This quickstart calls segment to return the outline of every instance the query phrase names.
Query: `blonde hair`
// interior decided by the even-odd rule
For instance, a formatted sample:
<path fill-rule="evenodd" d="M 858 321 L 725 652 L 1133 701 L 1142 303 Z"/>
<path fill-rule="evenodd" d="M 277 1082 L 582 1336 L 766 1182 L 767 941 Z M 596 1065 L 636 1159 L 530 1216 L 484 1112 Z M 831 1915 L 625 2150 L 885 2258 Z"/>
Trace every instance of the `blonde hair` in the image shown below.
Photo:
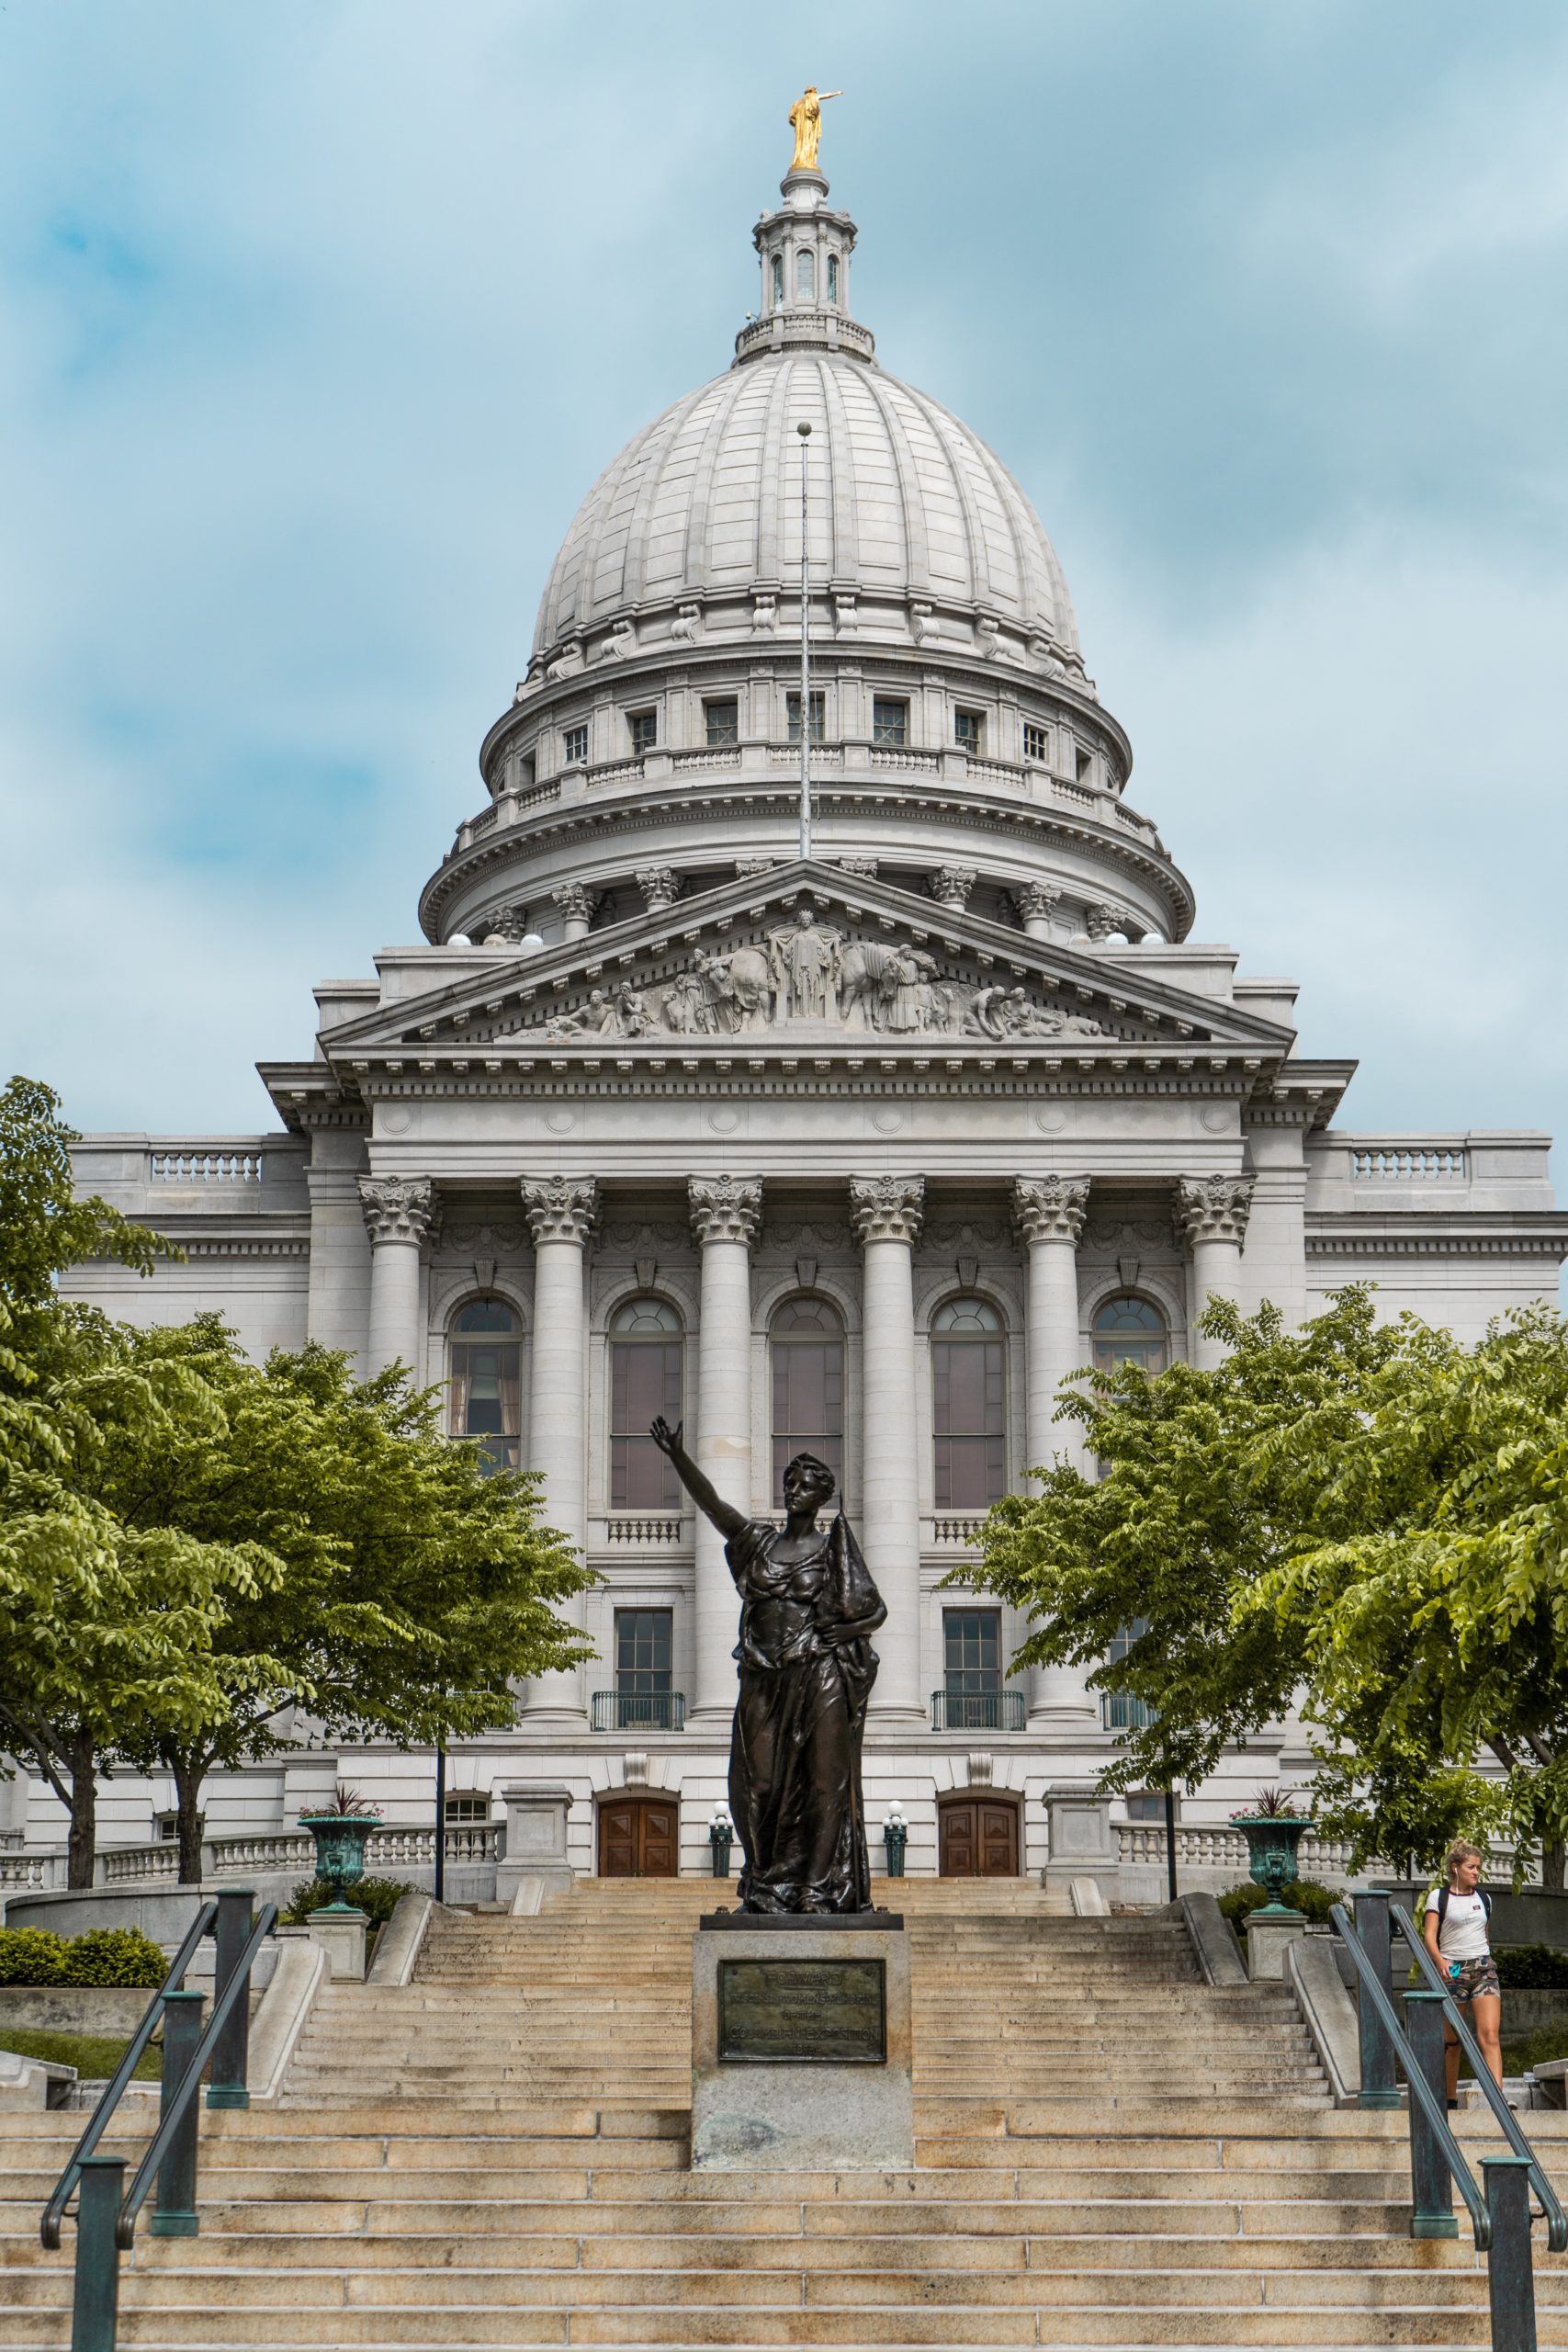
<path fill-rule="evenodd" d="M 1450 1843 L 1444 1859 L 1445 1875 L 1450 1877 L 1458 1864 L 1466 1859 L 1473 1859 L 1479 1862 L 1484 1862 L 1484 1850 L 1472 1842 L 1463 1838 L 1456 1838 Z"/>

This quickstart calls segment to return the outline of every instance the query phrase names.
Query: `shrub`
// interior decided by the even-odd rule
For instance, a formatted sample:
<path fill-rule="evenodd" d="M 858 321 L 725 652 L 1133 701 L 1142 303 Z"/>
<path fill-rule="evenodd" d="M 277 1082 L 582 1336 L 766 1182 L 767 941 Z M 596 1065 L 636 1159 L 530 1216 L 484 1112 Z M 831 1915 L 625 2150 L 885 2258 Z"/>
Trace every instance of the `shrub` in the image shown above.
<path fill-rule="evenodd" d="M 0 1928 L 0 1986 L 49 1987 L 62 1983 L 62 1970 L 67 1949 L 66 1939 L 55 1933 L 32 1928 Z"/>
<path fill-rule="evenodd" d="M 1494 1952 L 1501 1985 L 1506 1989 L 1568 1989 L 1568 1951 L 1540 1943 L 1499 1949 Z"/>
<path fill-rule="evenodd" d="M 367 1914 L 373 1930 L 386 1924 L 401 1896 L 415 1890 L 407 1883 L 367 1876 L 347 1891 L 347 1901 Z M 285 1924 L 304 1925 L 311 1912 L 324 1906 L 333 1899 L 327 1882 L 318 1878 L 298 1884 L 282 1917 Z"/>
<path fill-rule="evenodd" d="M 78 1986 L 106 1986 L 154 1990 L 162 1985 L 170 1965 L 160 1947 L 139 1929 L 98 1929 L 85 1934 L 69 1941 L 61 1967 L 59 1984 Z"/>
<path fill-rule="evenodd" d="M 1333 1890 L 1315 1881 L 1295 1882 L 1286 1887 L 1281 1899 L 1286 1907 L 1299 1910 L 1313 1923 L 1326 1922 L 1331 1905 L 1342 1898 Z M 1239 1935 L 1246 1936 L 1247 1917 L 1270 1900 L 1265 1889 L 1250 1880 L 1219 1896 L 1219 1908 Z"/>

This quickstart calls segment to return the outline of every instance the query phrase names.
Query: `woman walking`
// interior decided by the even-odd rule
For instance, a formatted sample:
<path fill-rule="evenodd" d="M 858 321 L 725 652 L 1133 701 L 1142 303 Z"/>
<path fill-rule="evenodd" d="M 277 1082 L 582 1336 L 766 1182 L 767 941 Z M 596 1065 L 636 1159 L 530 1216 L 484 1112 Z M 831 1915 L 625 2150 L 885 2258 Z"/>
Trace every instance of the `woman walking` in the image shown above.
<path fill-rule="evenodd" d="M 1503 2077 L 1500 2042 L 1501 1984 L 1489 1943 L 1490 1897 L 1478 1887 L 1483 1856 L 1481 1848 L 1464 1839 L 1454 1839 L 1445 1858 L 1446 1884 L 1429 1889 L 1424 1915 L 1424 1939 L 1454 1999 L 1468 2008 L 1471 2026 L 1494 2079 L 1501 2086 Z M 1445 2018 L 1448 2106 L 1457 2107 L 1461 2050 L 1457 2037 Z"/>

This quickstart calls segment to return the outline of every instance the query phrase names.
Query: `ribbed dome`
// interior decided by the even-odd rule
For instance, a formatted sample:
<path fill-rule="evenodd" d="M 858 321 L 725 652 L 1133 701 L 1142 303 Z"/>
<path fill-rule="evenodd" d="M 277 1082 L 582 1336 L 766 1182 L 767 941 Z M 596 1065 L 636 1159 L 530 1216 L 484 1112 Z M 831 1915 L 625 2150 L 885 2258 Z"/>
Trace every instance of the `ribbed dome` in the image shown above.
<path fill-rule="evenodd" d="M 815 582 L 869 603 L 862 625 L 876 634 L 875 611 L 914 601 L 968 610 L 1070 657 L 1077 652 L 1077 628 L 1062 568 L 1027 497 L 994 453 L 936 401 L 841 349 L 793 349 L 758 353 L 675 403 L 629 442 L 585 498 L 554 563 L 539 610 L 535 653 L 638 609 L 790 584 L 799 576 L 800 423 L 809 423 L 809 555 Z"/>

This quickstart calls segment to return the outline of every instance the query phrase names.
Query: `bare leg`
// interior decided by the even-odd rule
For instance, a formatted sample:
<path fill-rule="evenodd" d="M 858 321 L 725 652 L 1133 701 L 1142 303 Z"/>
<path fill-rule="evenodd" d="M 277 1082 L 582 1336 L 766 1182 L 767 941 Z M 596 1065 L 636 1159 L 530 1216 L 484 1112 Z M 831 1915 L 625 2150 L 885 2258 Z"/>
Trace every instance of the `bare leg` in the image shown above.
<path fill-rule="evenodd" d="M 1451 2102 L 1457 2098 L 1461 2059 L 1461 2046 L 1452 2027 L 1444 2017 L 1446 2080 L 1448 2099 Z"/>
<path fill-rule="evenodd" d="M 1503 2067 L 1500 2044 L 1500 1997 L 1495 1995 L 1479 1995 L 1469 2006 L 1472 2021 L 1472 2030 L 1494 2080 L 1500 2086 L 1503 2079 Z"/>

